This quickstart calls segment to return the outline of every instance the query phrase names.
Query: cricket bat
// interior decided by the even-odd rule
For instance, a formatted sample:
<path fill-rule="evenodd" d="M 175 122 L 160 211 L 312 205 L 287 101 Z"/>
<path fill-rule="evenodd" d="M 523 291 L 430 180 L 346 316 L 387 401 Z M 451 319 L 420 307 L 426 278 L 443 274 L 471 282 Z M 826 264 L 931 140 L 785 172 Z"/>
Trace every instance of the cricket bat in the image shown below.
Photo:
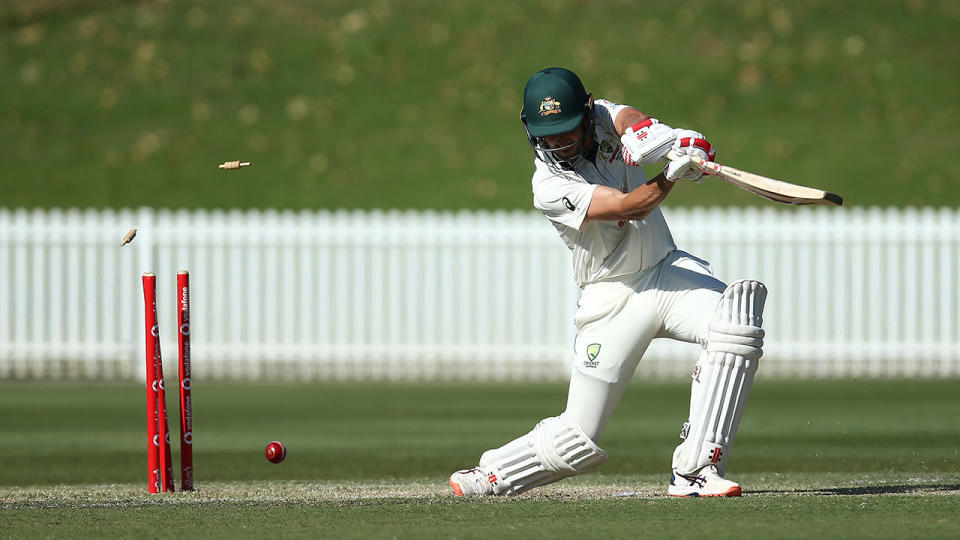
<path fill-rule="evenodd" d="M 839 206 L 843 205 L 843 199 L 840 195 L 822 190 L 773 179 L 693 156 L 693 160 L 700 170 L 709 175 L 718 177 L 740 188 L 770 200 L 786 204 L 797 205 L 828 205 Z M 671 150 L 667 155 L 668 159 L 675 160 L 678 156 Z"/>

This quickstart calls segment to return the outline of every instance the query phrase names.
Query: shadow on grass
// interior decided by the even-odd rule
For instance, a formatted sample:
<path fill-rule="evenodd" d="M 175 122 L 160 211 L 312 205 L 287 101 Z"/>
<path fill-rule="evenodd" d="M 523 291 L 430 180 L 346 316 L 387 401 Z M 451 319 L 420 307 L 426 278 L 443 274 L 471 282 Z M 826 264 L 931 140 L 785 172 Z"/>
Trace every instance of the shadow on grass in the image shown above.
<path fill-rule="evenodd" d="M 750 490 L 750 494 L 764 494 L 787 495 L 803 494 L 812 495 L 833 495 L 846 496 L 869 495 L 900 494 L 932 494 L 948 492 L 960 492 L 960 484 L 914 484 L 912 485 L 884 485 L 853 487 L 830 488 L 797 490 Z"/>

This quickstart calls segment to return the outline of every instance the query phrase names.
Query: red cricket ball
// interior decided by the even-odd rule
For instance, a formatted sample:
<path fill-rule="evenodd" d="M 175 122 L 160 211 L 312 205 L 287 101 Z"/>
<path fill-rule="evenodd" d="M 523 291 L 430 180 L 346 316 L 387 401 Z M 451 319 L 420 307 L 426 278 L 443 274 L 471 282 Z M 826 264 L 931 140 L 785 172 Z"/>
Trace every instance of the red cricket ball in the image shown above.
<path fill-rule="evenodd" d="M 280 463 L 286 458 L 286 449 L 282 442 L 276 441 L 272 441 L 266 446 L 265 453 L 266 459 L 273 463 Z"/>

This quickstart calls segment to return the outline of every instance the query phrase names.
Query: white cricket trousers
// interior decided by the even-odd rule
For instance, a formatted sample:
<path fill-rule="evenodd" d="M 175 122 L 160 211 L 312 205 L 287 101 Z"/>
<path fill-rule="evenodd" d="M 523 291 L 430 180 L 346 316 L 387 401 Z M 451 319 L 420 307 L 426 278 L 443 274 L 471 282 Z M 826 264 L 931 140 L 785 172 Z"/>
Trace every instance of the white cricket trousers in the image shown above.
<path fill-rule="evenodd" d="M 579 425 L 590 438 L 596 443 L 631 379 L 644 353 L 654 338 L 665 337 L 687 342 L 705 344 L 709 324 L 726 284 L 713 277 L 707 262 L 677 249 L 667 255 L 660 263 L 637 274 L 616 280 L 588 284 L 582 290 L 576 316 L 577 334 L 566 410 L 563 416 Z"/>

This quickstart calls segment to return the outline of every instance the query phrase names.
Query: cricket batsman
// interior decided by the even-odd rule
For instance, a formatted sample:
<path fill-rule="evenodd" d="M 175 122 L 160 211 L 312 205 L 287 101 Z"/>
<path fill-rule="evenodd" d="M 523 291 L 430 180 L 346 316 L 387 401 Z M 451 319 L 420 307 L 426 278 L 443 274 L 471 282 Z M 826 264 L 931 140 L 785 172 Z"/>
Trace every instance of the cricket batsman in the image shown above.
<path fill-rule="evenodd" d="M 566 411 L 542 420 L 521 437 L 482 454 L 476 467 L 454 472 L 448 481 L 456 495 L 512 495 L 592 470 L 608 459 L 598 441 L 652 339 L 664 337 L 702 345 L 692 376 L 689 415 L 673 455 L 668 494 L 675 496 L 740 496 L 741 486 L 723 475 L 762 352 L 764 332 L 761 328 L 766 289 L 758 280 L 740 280 L 728 286 L 714 277 L 707 262 L 677 248 L 659 206 L 678 180 L 699 180 L 702 174 L 690 157 L 714 159 L 714 148 L 700 132 L 673 128 L 634 108 L 590 96 L 576 74 L 564 68 L 546 68 L 532 75 L 525 86 L 521 119 L 535 156 L 532 183 L 534 205 L 549 219 L 572 254 L 575 279 L 581 290 L 575 321 L 577 327 Z M 663 161 L 671 149 L 673 158 L 653 180 L 647 180 L 641 166 Z"/>

